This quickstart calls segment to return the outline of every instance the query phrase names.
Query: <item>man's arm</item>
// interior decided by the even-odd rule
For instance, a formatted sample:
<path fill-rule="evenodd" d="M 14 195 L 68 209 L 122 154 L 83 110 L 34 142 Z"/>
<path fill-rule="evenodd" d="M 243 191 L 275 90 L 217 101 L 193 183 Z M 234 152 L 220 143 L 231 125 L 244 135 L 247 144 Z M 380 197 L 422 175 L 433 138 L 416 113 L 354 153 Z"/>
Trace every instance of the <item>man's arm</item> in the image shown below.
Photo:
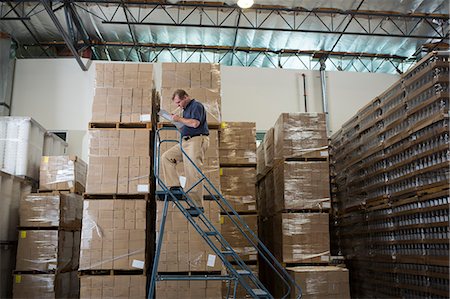
<path fill-rule="evenodd" d="M 181 117 L 173 114 L 172 117 L 173 117 L 173 121 L 178 122 L 180 122 L 189 127 L 196 128 L 200 125 L 200 121 L 196 119 L 186 118 Z"/>

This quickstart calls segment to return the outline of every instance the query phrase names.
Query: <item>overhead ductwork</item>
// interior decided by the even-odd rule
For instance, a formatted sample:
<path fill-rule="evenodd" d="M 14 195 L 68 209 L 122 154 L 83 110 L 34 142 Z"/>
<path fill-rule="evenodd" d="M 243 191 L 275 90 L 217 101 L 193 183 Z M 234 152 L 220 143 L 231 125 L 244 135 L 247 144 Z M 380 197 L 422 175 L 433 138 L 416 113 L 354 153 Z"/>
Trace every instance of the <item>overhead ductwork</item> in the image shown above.
<path fill-rule="evenodd" d="M 10 111 L 12 94 L 12 89 L 13 77 L 15 61 L 11 54 L 11 44 L 12 46 L 11 38 L 6 34 L 0 32 L 0 96 L 0 116 L 6 116 L 10 115 Z"/>

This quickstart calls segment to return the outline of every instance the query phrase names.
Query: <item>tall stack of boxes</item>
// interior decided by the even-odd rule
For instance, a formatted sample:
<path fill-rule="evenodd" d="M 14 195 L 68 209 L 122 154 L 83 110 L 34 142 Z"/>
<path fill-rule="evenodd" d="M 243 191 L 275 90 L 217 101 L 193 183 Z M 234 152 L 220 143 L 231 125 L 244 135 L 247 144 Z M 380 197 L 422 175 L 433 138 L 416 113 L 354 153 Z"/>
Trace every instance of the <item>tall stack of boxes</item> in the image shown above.
<path fill-rule="evenodd" d="M 219 142 L 220 160 L 220 177 L 222 194 L 226 200 L 230 203 L 232 209 L 236 211 L 254 233 L 258 235 L 258 216 L 257 211 L 256 188 L 256 124 L 253 122 L 222 122 L 220 132 Z M 228 216 L 223 212 L 220 221 L 222 234 L 236 253 L 237 253 L 246 264 L 250 266 L 255 275 L 258 276 L 257 265 L 257 252 L 253 245 L 246 239 Z M 237 297 L 241 298 L 245 298 L 246 292 L 242 287 L 238 287 Z M 227 294 L 227 286 L 224 282 L 223 293 Z"/>
<path fill-rule="evenodd" d="M 330 193 L 329 185 L 328 142 L 326 131 L 325 115 L 316 113 L 285 113 L 280 115 L 273 129 L 269 130 L 261 147 L 260 151 L 264 151 L 264 160 L 257 163 L 265 163 L 258 168 L 262 171 L 258 185 L 260 195 L 262 219 L 260 222 L 263 227 L 261 228 L 262 238 L 280 262 L 287 266 L 294 266 L 308 264 L 317 264 L 317 271 L 321 271 L 320 265 L 329 264 L 330 258 L 329 225 Z M 267 266 L 260 270 L 266 272 L 261 276 L 271 288 L 275 295 L 282 296 L 283 287 L 267 272 Z M 348 280 L 346 291 L 342 290 L 341 296 L 348 297 Z M 307 289 L 303 291 L 305 296 L 314 296 L 314 292 L 309 294 Z M 294 269 L 293 272 L 302 272 Z"/>
<path fill-rule="evenodd" d="M 332 158 L 336 188 L 334 195 L 336 206 L 335 219 L 340 248 L 350 268 L 353 297 L 401 297 L 408 298 L 449 297 L 449 194 L 448 190 L 449 168 L 449 62 L 448 53 L 431 53 L 405 74 L 387 90 L 374 99 L 353 117 L 331 138 Z"/>
<path fill-rule="evenodd" d="M 36 297 L 42 298 L 57 297 L 79 297 L 79 282 L 77 274 L 80 250 L 80 235 L 82 211 L 82 196 L 80 195 L 84 190 L 86 175 L 86 164 L 81 160 L 75 157 L 63 156 L 44 156 L 41 161 L 40 186 L 41 193 L 32 193 L 20 199 L 20 224 L 16 268 L 14 276 L 13 294 L 15 298 Z"/>
<path fill-rule="evenodd" d="M 28 180 L 0 171 L 0 199 L 2 206 L 0 210 L 0 294 L 0 298 L 12 298 L 13 275 L 13 271 L 15 267 L 15 261 L 17 250 L 18 231 L 19 219 L 19 211 L 20 199 L 28 194 L 32 192 L 32 182 Z"/>
<path fill-rule="evenodd" d="M 153 65 L 140 63 L 96 63 L 96 83 L 92 119 L 90 126 L 89 163 L 86 190 L 83 203 L 83 223 L 81 237 L 80 266 L 80 298 L 139 297 L 144 297 L 146 292 L 146 281 L 145 276 L 148 263 L 148 256 L 152 246 L 145 246 L 153 242 L 154 229 L 151 225 L 153 217 L 147 214 L 151 189 L 151 166 L 152 162 L 151 151 L 152 129 L 155 119 L 154 115 L 156 102 L 155 91 L 153 83 Z M 108 127 L 109 123 L 116 124 Z"/>
<path fill-rule="evenodd" d="M 220 193 L 219 141 L 218 130 L 221 119 L 220 66 L 216 64 L 198 63 L 162 63 L 161 99 L 160 108 L 171 113 L 181 115 L 182 111 L 173 104 L 172 97 L 175 90 L 184 89 L 192 99 L 196 99 L 203 104 L 207 113 L 210 145 L 206 153 L 202 171 Z M 175 206 L 169 205 L 169 209 L 164 234 L 161 254 L 158 267 L 159 272 L 181 273 L 186 274 L 188 271 L 191 275 L 206 274 L 218 274 L 222 269 L 223 265 L 208 244 L 203 240 L 199 234 Z M 156 297 L 161 298 L 178 298 L 181 292 L 188 298 L 197 298 L 204 297 L 217 298 L 221 297 L 221 283 L 212 281 L 186 282 L 168 281 L 156 283 Z M 204 191 L 204 202 L 205 214 L 216 228 L 220 231 L 220 213 L 218 205 L 211 201 L 211 196 Z M 164 130 L 160 132 L 161 140 L 179 140 L 180 136 L 176 131 Z M 158 230 L 164 205 L 162 201 L 157 201 L 156 229 Z M 176 143 L 165 142 L 161 144 L 161 155 Z M 180 176 L 184 176 L 184 163 L 179 163 L 176 170 Z M 159 126 L 169 126 L 168 122 L 160 118 Z"/>

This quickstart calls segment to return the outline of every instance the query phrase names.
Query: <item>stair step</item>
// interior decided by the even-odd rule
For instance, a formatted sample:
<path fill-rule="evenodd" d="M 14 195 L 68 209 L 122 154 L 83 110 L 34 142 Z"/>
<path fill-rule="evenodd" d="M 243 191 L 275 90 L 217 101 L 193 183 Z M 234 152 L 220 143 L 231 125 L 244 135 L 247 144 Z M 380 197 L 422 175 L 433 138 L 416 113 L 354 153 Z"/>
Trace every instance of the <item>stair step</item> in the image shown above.
<path fill-rule="evenodd" d="M 215 231 L 208 231 L 204 233 L 208 236 L 214 236 L 219 234 Z"/>
<path fill-rule="evenodd" d="M 251 272 L 247 270 L 237 270 L 237 273 L 240 275 L 251 275 Z"/>
<path fill-rule="evenodd" d="M 167 195 L 168 196 L 168 200 L 173 200 L 172 196 L 168 193 L 170 192 L 160 191 L 162 190 L 154 192 L 159 200 L 165 200 L 165 196 Z M 184 194 L 179 191 L 171 191 L 171 192 L 175 197 L 176 199 L 181 200 L 185 200 Z"/>
<path fill-rule="evenodd" d="M 222 251 L 221 253 L 224 255 L 233 255 L 236 253 L 233 251 Z"/>
<path fill-rule="evenodd" d="M 268 294 L 267 292 L 261 289 L 252 289 L 253 293 L 257 296 L 267 296 Z"/>

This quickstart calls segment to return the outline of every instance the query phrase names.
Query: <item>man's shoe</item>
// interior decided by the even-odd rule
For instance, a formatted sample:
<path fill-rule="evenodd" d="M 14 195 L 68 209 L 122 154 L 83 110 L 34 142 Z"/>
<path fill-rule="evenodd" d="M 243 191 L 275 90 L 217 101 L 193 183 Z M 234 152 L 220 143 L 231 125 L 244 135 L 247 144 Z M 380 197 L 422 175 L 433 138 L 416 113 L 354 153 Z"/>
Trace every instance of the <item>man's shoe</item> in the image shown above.
<path fill-rule="evenodd" d="M 202 207 L 198 207 L 198 209 L 194 208 L 195 207 L 191 207 L 187 209 L 188 213 L 193 217 L 197 217 L 201 214 L 199 213 L 204 213 L 204 208 Z"/>

